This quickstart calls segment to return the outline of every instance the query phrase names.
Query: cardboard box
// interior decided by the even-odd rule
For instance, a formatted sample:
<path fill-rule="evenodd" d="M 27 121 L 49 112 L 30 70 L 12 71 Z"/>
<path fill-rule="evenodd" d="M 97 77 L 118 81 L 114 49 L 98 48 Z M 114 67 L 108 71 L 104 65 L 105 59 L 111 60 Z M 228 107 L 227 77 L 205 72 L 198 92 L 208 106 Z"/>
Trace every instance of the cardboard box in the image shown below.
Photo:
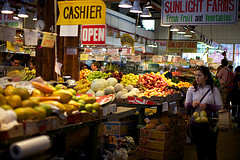
<path fill-rule="evenodd" d="M 115 104 L 110 104 L 104 107 L 102 107 L 102 116 L 107 116 L 107 115 L 112 113 L 117 112 L 117 105 Z"/>
<path fill-rule="evenodd" d="M 167 159 L 171 158 L 172 152 L 174 152 L 174 148 L 173 146 L 169 148 L 170 149 L 165 152 L 154 150 L 139 148 L 139 158 L 146 159 L 162 160 L 169 160 Z"/>
<path fill-rule="evenodd" d="M 139 147 L 146 149 L 152 149 L 164 152 L 165 151 L 169 149 L 172 145 L 174 142 L 174 136 L 170 136 L 172 137 L 167 141 L 155 140 L 146 139 L 144 138 L 140 138 L 139 143 Z"/>
<path fill-rule="evenodd" d="M 129 121 L 117 122 L 112 121 L 108 122 L 105 122 L 104 125 L 104 134 L 107 134 L 116 136 L 117 138 L 129 135 L 133 132 L 134 126 L 134 122 L 136 121 Z"/>
<path fill-rule="evenodd" d="M 65 125 L 68 124 L 67 119 L 61 119 L 58 117 L 55 116 L 51 118 L 52 129 L 54 130 L 60 128 Z"/>
<path fill-rule="evenodd" d="M 169 140 L 174 133 L 174 127 L 173 127 L 168 131 L 158 131 L 155 129 L 147 129 L 143 127 L 143 128 L 140 129 L 140 138 L 144 138 L 151 139 L 160 140 L 164 141 Z"/>
<path fill-rule="evenodd" d="M 23 125 L 24 124 L 20 123 L 19 124 L 8 130 L 4 131 L 0 131 L 0 140 L 7 140 L 7 139 L 19 137 L 24 135 L 23 129 Z"/>
<path fill-rule="evenodd" d="M 52 117 L 47 117 L 47 118 L 40 120 L 31 120 L 23 121 L 24 135 L 31 135 L 36 134 L 41 132 L 41 133 L 52 130 Z"/>
<path fill-rule="evenodd" d="M 76 113 L 78 114 L 71 115 L 67 117 L 67 122 L 70 124 L 78 123 L 82 122 L 86 122 L 90 120 L 90 113 Z"/>

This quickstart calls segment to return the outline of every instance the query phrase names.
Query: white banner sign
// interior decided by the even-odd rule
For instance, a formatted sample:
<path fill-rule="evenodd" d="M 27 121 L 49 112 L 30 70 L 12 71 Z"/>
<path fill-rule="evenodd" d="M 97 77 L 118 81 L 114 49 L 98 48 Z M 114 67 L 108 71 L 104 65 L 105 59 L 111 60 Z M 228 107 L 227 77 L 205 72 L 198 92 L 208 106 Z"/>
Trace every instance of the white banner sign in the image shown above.
<path fill-rule="evenodd" d="M 212 25 L 221 24 L 219 25 L 226 24 L 236 24 L 238 21 L 238 6 L 239 0 L 162 0 L 161 19 L 161 23 L 164 25 Z"/>
<path fill-rule="evenodd" d="M 105 61 L 104 56 L 96 56 L 96 61 L 104 61 L 104 59 Z"/>
<path fill-rule="evenodd" d="M 156 62 L 162 62 L 162 56 L 153 56 L 153 60 L 151 61 Z"/>
<path fill-rule="evenodd" d="M 3 27 L 1 28 L 0 29 L 0 40 L 12 42 L 15 42 L 16 28 L 11 28 Z"/>
<path fill-rule="evenodd" d="M 29 30 L 25 29 L 24 31 L 24 35 L 25 45 L 38 45 L 38 31 L 34 30 Z"/>
<path fill-rule="evenodd" d="M 112 61 L 121 62 L 121 60 L 120 56 L 112 56 L 111 59 Z"/>
<path fill-rule="evenodd" d="M 108 49 L 108 54 L 111 54 L 109 55 L 114 56 L 118 55 L 119 50 L 117 49 Z"/>
<path fill-rule="evenodd" d="M 141 56 L 132 56 L 131 59 L 132 62 L 141 62 Z"/>

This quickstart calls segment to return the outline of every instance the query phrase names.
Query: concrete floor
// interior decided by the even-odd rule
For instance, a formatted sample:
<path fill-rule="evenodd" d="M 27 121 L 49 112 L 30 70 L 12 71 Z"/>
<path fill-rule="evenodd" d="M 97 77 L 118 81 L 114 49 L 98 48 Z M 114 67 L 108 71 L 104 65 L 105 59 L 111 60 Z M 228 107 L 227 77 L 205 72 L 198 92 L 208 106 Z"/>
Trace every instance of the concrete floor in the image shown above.
<path fill-rule="evenodd" d="M 219 134 L 217 148 L 218 160 L 239 160 L 240 158 L 240 131 L 220 131 Z M 193 144 L 186 144 L 185 148 L 184 149 L 184 160 L 197 160 L 195 145 L 195 144 L 191 143 Z"/>

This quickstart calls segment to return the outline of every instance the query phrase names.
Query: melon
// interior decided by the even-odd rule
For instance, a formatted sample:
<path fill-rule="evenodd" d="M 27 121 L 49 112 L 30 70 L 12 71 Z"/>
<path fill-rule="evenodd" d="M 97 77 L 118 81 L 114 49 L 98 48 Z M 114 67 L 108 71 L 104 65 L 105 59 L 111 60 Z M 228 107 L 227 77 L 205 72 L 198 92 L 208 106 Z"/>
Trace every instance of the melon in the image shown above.
<path fill-rule="evenodd" d="M 132 85 L 128 85 L 125 87 L 128 91 L 129 93 L 134 87 Z"/>
<path fill-rule="evenodd" d="M 109 86 L 105 88 L 105 94 L 108 94 L 106 95 L 110 94 L 114 94 L 115 93 L 114 88 L 113 86 Z"/>
<path fill-rule="evenodd" d="M 105 94 L 105 92 L 101 90 L 99 91 L 97 91 L 95 96 L 104 96 Z"/>
<path fill-rule="evenodd" d="M 107 81 L 109 85 L 110 86 L 114 86 L 118 83 L 117 79 L 113 78 L 108 78 Z"/>
<path fill-rule="evenodd" d="M 115 92 L 118 93 L 118 92 L 123 90 L 123 84 L 119 83 L 117 83 L 114 87 Z"/>

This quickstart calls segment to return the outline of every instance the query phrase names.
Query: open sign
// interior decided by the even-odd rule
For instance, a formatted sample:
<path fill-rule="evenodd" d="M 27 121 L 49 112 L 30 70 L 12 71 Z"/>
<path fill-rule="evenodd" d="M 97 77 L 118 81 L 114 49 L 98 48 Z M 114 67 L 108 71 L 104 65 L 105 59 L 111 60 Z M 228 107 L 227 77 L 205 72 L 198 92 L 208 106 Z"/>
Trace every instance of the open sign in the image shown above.
<path fill-rule="evenodd" d="M 106 26 L 104 25 L 82 25 L 81 34 L 81 41 L 83 45 L 100 45 L 105 44 L 106 38 Z"/>

